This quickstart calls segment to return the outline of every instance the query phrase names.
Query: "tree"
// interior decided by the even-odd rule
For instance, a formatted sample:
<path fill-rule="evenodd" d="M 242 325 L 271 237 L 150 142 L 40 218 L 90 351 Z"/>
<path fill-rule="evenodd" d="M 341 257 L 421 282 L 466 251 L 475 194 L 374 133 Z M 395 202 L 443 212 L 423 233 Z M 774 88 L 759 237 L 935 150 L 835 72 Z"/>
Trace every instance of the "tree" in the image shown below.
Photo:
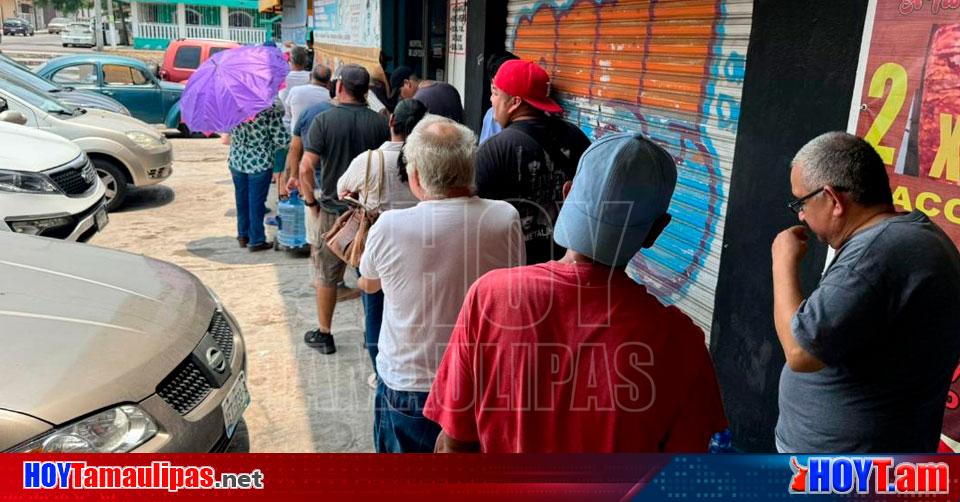
<path fill-rule="evenodd" d="M 81 9 L 92 8 L 92 0 L 35 0 L 35 6 L 40 7 L 51 6 L 65 14 L 70 14 L 78 11 Z"/>

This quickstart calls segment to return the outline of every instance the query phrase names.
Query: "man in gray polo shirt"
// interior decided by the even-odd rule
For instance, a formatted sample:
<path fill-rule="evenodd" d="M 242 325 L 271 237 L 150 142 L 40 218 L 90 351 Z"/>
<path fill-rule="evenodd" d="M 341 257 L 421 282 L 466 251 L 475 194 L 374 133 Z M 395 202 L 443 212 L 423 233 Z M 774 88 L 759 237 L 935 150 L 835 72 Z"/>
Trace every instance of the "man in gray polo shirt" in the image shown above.
<path fill-rule="evenodd" d="M 807 228 L 798 225 L 779 233 L 772 246 L 775 325 L 786 360 L 780 379 L 779 400 L 780 415 L 776 428 L 777 451 L 793 453 L 875 452 L 892 453 L 932 453 L 937 450 L 948 388 L 960 354 L 960 319 L 956 305 L 960 295 L 960 254 L 944 232 L 921 212 L 896 213 L 885 166 L 873 147 L 860 138 L 839 131 L 815 137 L 795 155 L 789 180 L 796 200 L 789 205 L 810 231 L 836 251 L 816 290 L 806 299 L 802 297 L 798 270 L 807 246 Z"/>

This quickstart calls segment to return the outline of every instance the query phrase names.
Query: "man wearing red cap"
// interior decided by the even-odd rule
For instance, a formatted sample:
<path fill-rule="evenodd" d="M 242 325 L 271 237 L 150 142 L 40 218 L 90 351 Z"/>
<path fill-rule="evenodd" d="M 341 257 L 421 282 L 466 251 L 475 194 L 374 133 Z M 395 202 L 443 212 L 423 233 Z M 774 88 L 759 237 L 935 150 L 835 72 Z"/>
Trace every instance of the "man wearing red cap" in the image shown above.
<path fill-rule="evenodd" d="M 580 129 L 551 114 L 560 114 L 563 110 L 550 96 L 550 78 L 546 71 L 532 61 L 512 60 L 502 64 L 493 80 L 491 87 L 491 103 L 495 120 L 503 127 L 503 131 L 482 144 L 477 154 L 477 195 L 483 198 L 510 201 L 520 214 L 526 244 L 527 262 L 531 264 L 546 262 L 563 255 L 562 249 L 555 249 L 552 239 L 553 226 L 559 211 L 563 184 L 572 179 L 581 156 L 591 142 Z"/>

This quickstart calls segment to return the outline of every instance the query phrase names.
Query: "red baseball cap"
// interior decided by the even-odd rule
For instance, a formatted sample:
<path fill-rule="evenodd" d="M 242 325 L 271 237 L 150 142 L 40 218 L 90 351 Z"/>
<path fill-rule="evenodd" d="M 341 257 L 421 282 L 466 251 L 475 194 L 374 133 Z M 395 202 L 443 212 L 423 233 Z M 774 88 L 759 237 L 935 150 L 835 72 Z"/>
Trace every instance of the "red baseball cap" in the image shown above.
<path fill-rule="evenodd" d="M 534 62 L 522 60 L 509 60 L 502 65 L 494 78 L 493 83 L 497 88 L 510 95 L 518 97 L 537 109 L 550 113 L 559 113 L 563 110 L 550 96 L 550 78 L 546 71 Z"/>

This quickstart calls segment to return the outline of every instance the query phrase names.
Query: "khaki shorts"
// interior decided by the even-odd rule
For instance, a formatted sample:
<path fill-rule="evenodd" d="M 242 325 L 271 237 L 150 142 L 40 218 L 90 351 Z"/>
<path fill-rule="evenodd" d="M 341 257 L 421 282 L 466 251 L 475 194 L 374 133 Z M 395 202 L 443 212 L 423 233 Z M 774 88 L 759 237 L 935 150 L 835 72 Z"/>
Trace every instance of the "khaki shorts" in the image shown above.
<path fill-rule="evenodd" d="M 319 218 L 314 219 L 311 214 L 310 208 L 306 208 L 308 216 L 308 232 L 312 234 L 308 240 L 311 242 L 311 261 L 313 265 L 313 283 L 315 287 L 335 287 L 343 280 L 346 264 L 326 246 L 322 237 L 334 224 L 339 216 L 323 210 L 319 210 Z"/>

